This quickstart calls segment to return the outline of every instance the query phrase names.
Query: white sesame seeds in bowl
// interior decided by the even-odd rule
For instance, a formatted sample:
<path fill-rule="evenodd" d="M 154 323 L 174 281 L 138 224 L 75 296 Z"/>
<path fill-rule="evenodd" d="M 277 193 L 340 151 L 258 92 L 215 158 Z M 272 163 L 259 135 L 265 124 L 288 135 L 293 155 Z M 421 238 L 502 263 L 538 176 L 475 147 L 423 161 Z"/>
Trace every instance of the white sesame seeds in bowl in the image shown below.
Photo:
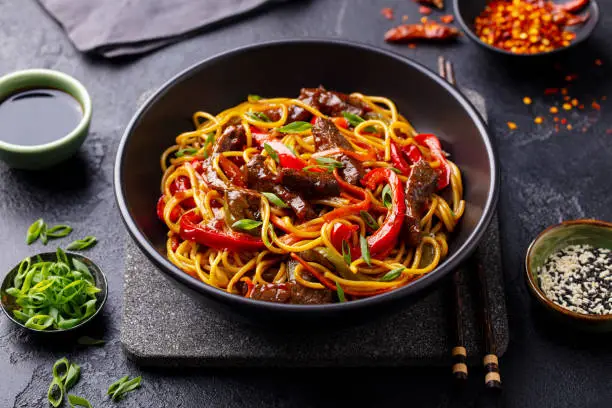
<path fill-rule="evenodd" d="M 547 228 L 536 237 L 529 247 L 525 262 L 526 279 L 531 292 L 539 303 L 561 320 L 583 329 L 602 331 L 612 331 L 612 223 L 590 219 L 582 219 L 563 222 Z"/>

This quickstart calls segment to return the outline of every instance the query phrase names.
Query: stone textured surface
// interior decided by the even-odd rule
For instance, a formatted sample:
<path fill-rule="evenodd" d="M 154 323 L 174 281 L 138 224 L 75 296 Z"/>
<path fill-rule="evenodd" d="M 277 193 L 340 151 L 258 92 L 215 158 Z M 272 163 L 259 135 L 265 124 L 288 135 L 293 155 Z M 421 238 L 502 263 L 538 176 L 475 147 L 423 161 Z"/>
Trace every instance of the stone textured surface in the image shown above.
<path fill-rule="evenodd" d="M 352 328 L 304 334 L 283 330 L 271 332 L 222 318 L 199 304 L 173 285 L 151 264 L 130 239 L 127 248 L 121 342 L 129 358 L 140 366 L 256 366 L 290 367 L 301 366 L 325 367 L 330 366 L 449 366 L 453 337 L 449 324 L 451 311 L 448 288 L 444 286 L 419 302 L 394 316 Z M 493 328 L 498 346 L 498 355 L 503 355 L 508 345 L 508 330 L 503 285 L 497 223 L 496 217 L 475 257 L 486 267 Z M 465 345 L 469 352 L 469 361 L 472 366 L 480 363 L 483 351 L 480 328 L 476 319 L 479 308 L 476 275 L 465 270 L 463 286 Z"/>
<path fill-rule="evenodd" d="M 101 242 L 87 253 L 101 265 L 109 276 L 110 297 L 103 319 L 90 335 L 103 336 L 108 342 L 104 348 L 80 348 L 71 343 L 32 338 L 0 318 L 0 407 L 47 407 L 45 397 L 53 361 L 65 355 L 83 365 L 83 378 L 73 392 L 89 397 L 96 408 L 114 406 L 105 397 L 106 386 L 124 374 L 143 374 L 143 388 L 122 402 L 121 407 L 337 407 L 386 406 L 445 407 L 478 405 L 482 389 L 482 370 L 473 369 L 464 396 L 453 395 L 448 368 L 388 369 L 327 368 L 323 369 L 142 369 L 128 361 L 119 344 L 126 235 L 115 206 L 111 184 L 114 155 L 122 131 L 139 104 L 170 76 L 205 57 L 227 49 L 267 39 L 312 36 L 351 39 L 391 49 L 435 69 L 440 52 L 454 62 L 459 83 L 483 94 L 487 101 L 491 132 L 495 138 L 502 167 L 502 186 L 499 210 L 503 260 L 511 344 L 500 363 L 504 386 L 503 401 L 506 407 L 609 407 L 612 400 L 612 336 L 576 333 L 556 326 L 534 308 L 521 273 L 526 246 L 542 228 L 559 220 L 587 216 L 611 221 L 610 181 L 612 142 L 605 130 L 612 127 L 608 102 L 603 103 L 601 115 L 593 114 L 594 124 L 573 110 L 568 116 L 578 124 L 575 131 L 554 133 L 550 118 L 541 126 L 533 125 L 534 112 L 546 112 L 550 104 L 542 96 L 543 89 L 565 83 L 547 61 L 516 63 L 494 58 L 463 37 L 457 45 L 418 45 L 416 49 L 382 43 L 382 34 L 392 23 L 380 16 L 380 7 L 395 7 L 397 22 L 403 13 L 416 22 L 418 5 L 406 0 L 390 0 L 383 3 L 366 0 L 308 0 L 296 1 L 238 21 L 135 60 L 111 62 L 88 58 L 75 52 L 55 22 L 32 0 L 0 0 L 0 74 L 31 67 L 56 68 L 78 77 L 92 93 L 94 111 L 91 132 L 78 157 L 58 168 L 41 173 L 14 172 L 0 163 L 0 271 L 5 271 L 41 246 L 28 247 L 23 243 L 25 228 L 42 214 L 49 222 L 70 222 L 77 235 L 95 233 Z M 612 49 L 608 46 L 612 30 L 612 3 L 600 0 L 602 19 L 589 44 L 560 59 L 568 71 L 581 75 L 570 89 L 589 106 L 591 98 L 612 94 Z M 505 122 L 515 121 L 520 129 L 510 133 Z M 526 107 L 520 100 L 528 94 L 535 103 Z M 596 68 L 592 61 L 601 58 L 604 66 Z M 349 380 L 350 387 L 339 385 L 339 379 Z M 351 69 L 358 69 L 357 62 L 351 62 Z"/>

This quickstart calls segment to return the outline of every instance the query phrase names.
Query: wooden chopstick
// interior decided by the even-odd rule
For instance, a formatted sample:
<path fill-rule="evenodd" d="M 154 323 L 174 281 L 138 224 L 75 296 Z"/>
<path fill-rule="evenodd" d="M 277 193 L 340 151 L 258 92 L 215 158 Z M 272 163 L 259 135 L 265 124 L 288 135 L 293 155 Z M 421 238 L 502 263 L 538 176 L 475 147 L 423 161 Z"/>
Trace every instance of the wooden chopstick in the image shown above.
<path fill-rule="evenodd" d="M 461 269 L 457 269 L 453 274 L 452 290 L 453 296 L 454 331 L 455 337 L 454 346 L 451 350 L 452 362 L 452 370 L 453 376 L 458 383 L 464 383 L 468 378 L 467 355 L 464 339 L 463 316 L 463 311 L 461 275 Z M 453 71 L 452 63 L 448 61 L 441 55 L 438 60 L 439 75 L 453 86 L 455 85 L 455 77 Z"/>
<path fill-rule="evenodd" d="M 485 346 L 485 355 L 483 359 L 483 363 L 485 371 L 485 386 L 490 389 L 501 389 L 502 387 L 499 369 L 499 361 L 497 355 L 497 343 L 493 331 L 488 294 L 488 285 L 486 277 L 486 273 L 480 262 L 477 267 L 481 301 L 482 306 L 483 334 Z"/>

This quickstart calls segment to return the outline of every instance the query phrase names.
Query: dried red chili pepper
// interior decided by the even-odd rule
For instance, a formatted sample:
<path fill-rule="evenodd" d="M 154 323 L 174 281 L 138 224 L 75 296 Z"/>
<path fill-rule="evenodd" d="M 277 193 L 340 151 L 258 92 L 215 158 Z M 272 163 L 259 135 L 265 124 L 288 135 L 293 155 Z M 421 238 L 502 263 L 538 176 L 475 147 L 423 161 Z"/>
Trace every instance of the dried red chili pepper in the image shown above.
<path fill-rule="evenodd" d="M 455 38 L 459 35 L 459 30 L 436 22 L 431 21 L 424 24 L 407 24 L 398 26 L 391 29 L 386 33 L 384 39 L 389 42 L 399 42 L 419 40 L 447 40 Z"/>
<path fill-rule="evenodd" d="M 428 6 L 434 6 L 439 9 L 443 9 L 444 7 L 444 0 L 415 0 L 415 2 Z"/>

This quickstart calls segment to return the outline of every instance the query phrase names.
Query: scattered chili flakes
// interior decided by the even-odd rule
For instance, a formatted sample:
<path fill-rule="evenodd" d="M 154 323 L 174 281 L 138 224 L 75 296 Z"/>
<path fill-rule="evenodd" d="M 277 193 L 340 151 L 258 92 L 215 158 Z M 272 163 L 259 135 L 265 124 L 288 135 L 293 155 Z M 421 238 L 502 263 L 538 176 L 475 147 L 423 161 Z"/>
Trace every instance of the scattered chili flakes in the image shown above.
<path fill-rule="evenodd" d="M 572 109 L 572 105 L 569 103 L 564 103 L 562 106 L 564 110 L 568 111 Z"/>
<path fill-rule="evenodd" d="M 565 76 L 565 80 L 568 82 L 571 82 L 577 79 L 578 78 L 578 74 L 570 74 Z"/>
<path fill-rule="evenodd" d="M 538 116 L 534 118 L 534 123 L 539 124 L 543 123 L 543 118 L 540 116 Z"/>
<path fill-rule="evenodd" d="M 450 23 L 454 22 L 454 16 L 449 14 L 448 15 L 444 15 L 440 17 L 440 21 L 446 24 L 450 24 Z"/>
<path fill-rule="evenodd" d="M 408 43 L 408 48 L 413 49 L 417 48 L 416 47 L 416 44 L 414 43 L 410 43 L 409 45 Z"/>
<path fill-rule="evenodd" d="M 568 92 L 567 88 L 561 88 L 561 94 L 563 95 L 567 95 L 568 93 Z"/>
<path fill-rule="evenodd" d="M 558 108 L 556 106 L 552 106 L 549 110 L 550 113 L 553 114 L 554 114 L 558 113 Z"/>
<path fill-rule="evenodd" d="M 530 105 L 532 103 L 532 99 L 529 97 L 525 96 L 523 99 L 523 103 L 526 105 Z"/>
<path fill-rule="evenodd" d="M 598 66 L 602 66 L 603 64 L 602 60 L 600 59 L 596 59 L 595 61 L 595 65 Z"/>
<path fill-rule="evenodd" d="M 409 17 L 408 15 L 403 15 L 402 18 L 402 22 L 404 22 L 408 21 Z"/>
<path fill-rule="evenodd" d="M 419 13 L 423 14 L 424 15 L 430 15 L 432 13 L 432 9 L 426 6 L 420 6 L 419 9 Z"/>
<path fill-rule="evenodd" d="M 561 124 L 565 125 L 566 123 L 567 125 L 567 120 L 566 118 L 562 118 L 561 120 Z"/>
<path fill-rule="evenodd" d="M 575 98 L 571 100 L 571 104 L 575 107 L 578 106 L 578 100 Z"/>
<path fill-rule="evenodd" d="M 558 93 L 559 91 L 559 89 L 557 88 L 547 88 L 544 90 L 544 94 L 547 95 L 553 95 Z"/>
<path fill-rule="evenodd" d="M 422 24 L 426 24 L 428 20 L 429 19 L 425 16 L 422 16 L 420 20 Z"/>
<path fill-rule="evenodd" d="M 584 108 L 584 104 L 579 104 L 578 109 L 583 110 Z"/>
<path fill-rule="evenodd" d="M 386 19 L 391 20 L 395 17 L 394 16 L 393 9 L 389 7 L 386 7 L 381 9 L 381 13 Z"/>
<path fill-rule="evenodd" d="M 571 97 L 570 99 L 570 96 L 566 95 L 567 96 L 564 96 L 563 100 L 568 101 L 570 101 Z"/>
<path fill-rule="evenodd" d="M 512 122 L 508 121 L 510 122 L 507 122 L 507 125 L 510 130 L 514 130 L 518 128 L 517 127 L 516 123 Z"/>
<path fill-rule="evenodd" d="M 598 111 L 602 108 L 601 107 L 596 101 L 593 101 L 592 104 L 592 108 Z"/>
<path fill-rule="evenodd" d="M 559 117 L 554 116 L 556 117 L 554 117 L 554 122 L 559 122 Z"/>
<path fill-rule="evenodd" d="M 567 124 L 566 128 L 568 129 L 566 130 L 572 130 L 572 128 L 573 128 L 571 124 Z"/>

